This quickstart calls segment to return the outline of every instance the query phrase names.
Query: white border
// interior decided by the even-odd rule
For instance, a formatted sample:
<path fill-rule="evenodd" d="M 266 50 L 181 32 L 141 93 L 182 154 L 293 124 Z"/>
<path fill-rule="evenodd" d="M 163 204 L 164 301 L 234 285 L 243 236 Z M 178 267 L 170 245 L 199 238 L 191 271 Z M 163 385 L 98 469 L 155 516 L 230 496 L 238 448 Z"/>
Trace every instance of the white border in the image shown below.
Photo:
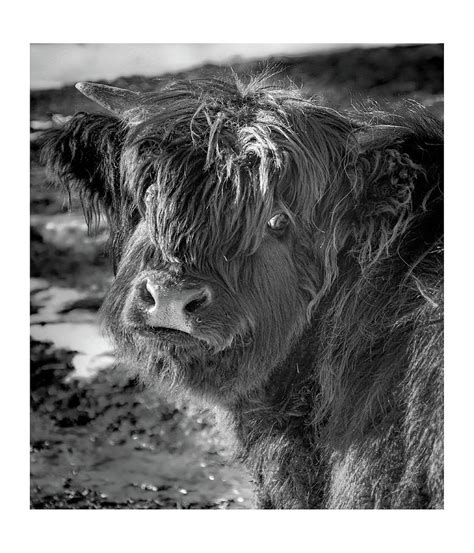
<path fill-rule="evenodd" d="M 29 5 L 21 2 L 4 7 L 2 43 L 2 142 L 3 164 L 1 289 L 6 303 L 2 325 L 3 348 L 2 449 L 3 494 L 2 540 L 6 551 L 162 551 L 324 551 L 464 551 L 472 540 L 472 441 L 473 367 L 471 350 L 473 266 L 471 249 L 473 216 L 472 139 L 472 19 L 464 2 L 442 3 L 398 0 L 391 3 L 369 2 L 334 2 L 321 6 L 315 2 L 270 2 L 242 1 L 228 5 L 223 2 L 103 2 L 84 0 L 78 3 L 44 1 Z M 447 433 L 446 510 L 439 512 L 392 511 L 388 512 L 343 512 L 301 511 L 294 512 L 218 511 L 175 512 L 159 511 L 29 511 L 28 407 L 28 185 L 28 104 L 29 42 L 234 42 L 446 42 L 447 218 L 447 324 L 446 389 Z"/>

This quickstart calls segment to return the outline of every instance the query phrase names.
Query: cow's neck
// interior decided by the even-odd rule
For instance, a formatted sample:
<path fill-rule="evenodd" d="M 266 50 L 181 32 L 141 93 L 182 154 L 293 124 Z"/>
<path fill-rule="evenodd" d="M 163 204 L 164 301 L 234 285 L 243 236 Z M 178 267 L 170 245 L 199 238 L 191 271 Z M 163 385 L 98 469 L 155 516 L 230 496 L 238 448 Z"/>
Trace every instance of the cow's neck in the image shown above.
<path fill-rule="evenodd" d="M 226 408 L 224 417 L 234 434 L 238 445 L 238 457 L 250 470 L 257 487 L 257 496 L 260 507 L 277 508 L 287 507 L 293 501 L 295 508 L 306 508 L 319 506 L 323 500 L 324 464 L 320 456 L 316 433 L 307 430 L 312 423 L 312 414 L 314 402 L 317 395 L 317 386 L 312 369 L 314 354 L 314 329 L 309 329 L 294 346 L 289 356 L 275 371 L 265 387 Z"/>

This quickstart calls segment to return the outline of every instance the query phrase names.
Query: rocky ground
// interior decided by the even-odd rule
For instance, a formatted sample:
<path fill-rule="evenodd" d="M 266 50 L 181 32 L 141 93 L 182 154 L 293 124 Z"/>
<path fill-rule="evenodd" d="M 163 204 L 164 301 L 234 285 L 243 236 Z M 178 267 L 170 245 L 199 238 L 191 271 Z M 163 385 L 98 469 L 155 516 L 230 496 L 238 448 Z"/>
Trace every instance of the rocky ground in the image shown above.
<path fill-rule="evenodd" d="M 31 94 L 31 462 L 31 507 L 35 509 L 160 508 L 252 508 L 252 484 L 243 468 L 228 461 L 228 453 L 224 442 L 214 429 L 212 413 L 199 411 L 192 404 L 177 404 L 164 400 L 156 390 L 143 390 L 128 376 L 126 368 L 117 364 L 112 348 L 99 331 L 97 311 L 112 278 L 111 267 L 105 255 L 106 227 L 102 221 L 94 236 L 89 235 L 77 198 L 73 197 L 69 210 L 63 194 L 50 186 L 39 163 L 37 140 L 43 130 L 79 110 L 96 111 L 96 107 L 71 86 L 57 90 L 37 91 Z M 265 61 L 311 93 L 319 95 L 326 103 L 343 109 L 368 97 L 393 105 L 406 97 L 415 98 L 442 116 L 443 102 L 443 49 L 438 44 L 394 48 L 356 49 L 340 52 Z M 112 84 L 139 90 L 150 90 L 157 86 L 157 80 L 137 76 L 117 79 Z M 223 70 L 218 66 L 205 66 L 177 76 L 213 75 Z M 239 72 L 256 71 L 263 63 L 234 65 Z"/>

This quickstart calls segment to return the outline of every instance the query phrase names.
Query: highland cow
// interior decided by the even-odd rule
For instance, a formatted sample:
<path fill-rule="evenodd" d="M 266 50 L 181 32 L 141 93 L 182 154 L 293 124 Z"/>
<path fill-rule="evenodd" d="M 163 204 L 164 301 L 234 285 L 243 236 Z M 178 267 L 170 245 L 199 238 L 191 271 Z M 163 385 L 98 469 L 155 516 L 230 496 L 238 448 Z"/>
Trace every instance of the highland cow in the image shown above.
<path fill-rule="evenodd" d="M 108 217 L 116 278 L 103 305 L 104 322 L 122 355 L 138 367 L 143 380 L 192 396 L 215 408 L 222 429 L 233 437 L 237 456 L 250 469 L 261 508 L 439 508 L 443 507 L 442 244 L 443 221 L 442 182 L 442 125 L 420 105 L 406 101 L 394 114 L 373 109 L 344 114 L 322 106 L 293 87 L 277 88 L 261 77 L 245 83 L 234 77 L 175 82 L 154 93 L 138 93 L 99 84 L 79 83 L 77 88 L 112 114 L 79 114 L 44 138 L 43 158 L 55 180 L 80 192 L 89 222 L 102 209 Z"/>

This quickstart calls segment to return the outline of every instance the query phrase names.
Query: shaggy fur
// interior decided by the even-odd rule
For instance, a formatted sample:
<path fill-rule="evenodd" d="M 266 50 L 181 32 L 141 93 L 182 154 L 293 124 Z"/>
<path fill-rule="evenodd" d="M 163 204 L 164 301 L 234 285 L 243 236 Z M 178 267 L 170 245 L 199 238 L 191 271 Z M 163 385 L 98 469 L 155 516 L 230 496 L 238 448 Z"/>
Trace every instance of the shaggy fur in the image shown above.
<path fill-rule="evenodd" d="M 258 505 L 265 508 L 439 508 L 443 507 L 442 244 L 442 127 L 418 104 L 407 102 L 396 114 L 367 109 L 345 115 L 321 106 L 295 89 L 272 87 L 262 76 L 245 84 L 235 77 L 228 80 L 177 82 L 160 91 L 140 95 L 123 117 L 80 114 L 44 138 L 43 158 L 57 182 L 79 188 L 90 221 L 102 206 L 110 222 L 112 250 L 117 276 L 103 307 L 105 323 L 123 356 L 134 361 L 144 379 L 175 391 L 189 393 L 216 407 L 222 428 L 233 436 L 237 455 L 250 469 L 257 487 Z M 210 286 L 213 301 L 192 320 L 192 332 L 177 339 L 146 329 L 140 301 L 144 279 L 151 275 L 165 287 Z M 267 224 L 276 215 L 284 216 L 287 226 L 273 228 Z"/>

